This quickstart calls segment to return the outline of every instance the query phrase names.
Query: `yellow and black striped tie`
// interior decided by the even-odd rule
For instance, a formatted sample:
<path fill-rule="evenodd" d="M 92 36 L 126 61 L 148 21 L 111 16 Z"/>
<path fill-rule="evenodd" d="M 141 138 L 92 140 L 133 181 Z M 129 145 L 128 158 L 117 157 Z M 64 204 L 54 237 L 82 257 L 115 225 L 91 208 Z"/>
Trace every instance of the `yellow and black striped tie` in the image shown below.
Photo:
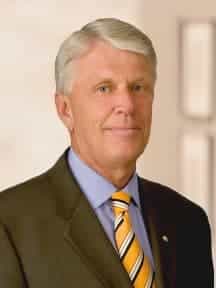
<path fill-rule="evenodd" d="M 128 273 L 133 286 L 133 287 L 138 288 L 155 288 L 155 281 L 154 279 L 155 273 L 154 273 L 148 258 L 144 253 L 138 240 L 133 231 L 130 218 L 128 211 L 129 204 L 131 199 L 129 195 L 122 191 L 119 191 L 112 194 L 112 205 L 115 217 L 114 227 L 115 235 L 115 239 L 120 258 L 123 265 Z"/>

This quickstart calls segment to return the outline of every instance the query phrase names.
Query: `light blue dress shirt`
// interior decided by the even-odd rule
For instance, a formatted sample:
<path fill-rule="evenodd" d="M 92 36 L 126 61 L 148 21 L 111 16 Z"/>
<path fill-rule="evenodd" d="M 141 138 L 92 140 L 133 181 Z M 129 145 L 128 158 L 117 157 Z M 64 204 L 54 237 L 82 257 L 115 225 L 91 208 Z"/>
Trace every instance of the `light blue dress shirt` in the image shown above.
<path fill-rule="evenodd" d="M 68 160 L 69 166 L 74 176 L 79 184 L 82 191 L 85 195 L 95 212 L 104 228 L 104 229 L 113 245 L 116 250 L 116 247 L 114 237 L 114 215 L 111 204 L 111 194 L 118 190 L 115 186 L 114 186 L 106 179 L 91 168 L 79 158 L 77 154 L 70 148 L 68 155 Z M 134 231 L 141 244 L 142 247 L 149 259 L 152 264 L 154 268 L 154 264 L 151 250 L 143 218 L 141 213 L 141 209 L 138 188 L 138 180 L 137 175 L 135 172 L 133 176 L 130 180 L 126 186 L 122 189 L 131 196 L 133 200 L 129 207 L 129 211 Z"/>

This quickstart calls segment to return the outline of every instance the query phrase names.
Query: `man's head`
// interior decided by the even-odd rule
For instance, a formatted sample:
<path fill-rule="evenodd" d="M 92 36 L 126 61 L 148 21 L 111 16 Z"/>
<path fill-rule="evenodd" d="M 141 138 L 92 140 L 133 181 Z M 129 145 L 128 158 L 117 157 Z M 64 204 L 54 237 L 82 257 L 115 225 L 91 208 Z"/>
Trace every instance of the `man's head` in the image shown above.
<path fill-rule="evenodd" d="M 127 23 L 114 19 L 100 19 L 85 26 L 79 31 L 74 33 L 65 41 L 61 47 L 56 60 L 56 104 L 58 113 L 70 133 L 72 146 L 76 153 L 90 166 L 118 186 L 120 182 L 114 178 L 122 178 L 122 185 L 127 174 L 128 178 L 135 167 L 136 160 L 143 151 L 148 141 L 150 131 L 153 96 L 156 73 L 156 55 L 151 42 L 149 38 L 136 28 Z"/>
<path fill-rule="evenodd" d="M 111 45 L 116 48 L 142 54 L 146 57 L 149 58 L 156 72 L 156 67 L 157 61 L 155 52 L 150 39 L 141 31 L 132 25 L 117 19 L 111 18 L 104 18 L 89 23 L 79 30 L 72 33 L 62 44 L 56 57 L 55 68 L 56 90 L 57 92 L 65 95 L 70 94 L 72 88 L 73 72 L 73 61 L 83 55 L 88 50 L 90 45 L 93 41 L 100 40 L 110 44 Z"/>

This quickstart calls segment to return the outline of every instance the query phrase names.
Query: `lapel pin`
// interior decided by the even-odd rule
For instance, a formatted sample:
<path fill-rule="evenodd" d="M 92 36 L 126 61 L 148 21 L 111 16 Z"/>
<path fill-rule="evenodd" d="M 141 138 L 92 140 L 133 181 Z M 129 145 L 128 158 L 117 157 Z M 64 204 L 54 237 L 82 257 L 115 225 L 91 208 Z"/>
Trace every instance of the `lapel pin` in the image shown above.
<path fill-rule="evenodd" d="M 168 241 L 169 241 L 167 236 L 165 235 L 163 235 L 162 238 L 164 242 L 168 243 Z"/>

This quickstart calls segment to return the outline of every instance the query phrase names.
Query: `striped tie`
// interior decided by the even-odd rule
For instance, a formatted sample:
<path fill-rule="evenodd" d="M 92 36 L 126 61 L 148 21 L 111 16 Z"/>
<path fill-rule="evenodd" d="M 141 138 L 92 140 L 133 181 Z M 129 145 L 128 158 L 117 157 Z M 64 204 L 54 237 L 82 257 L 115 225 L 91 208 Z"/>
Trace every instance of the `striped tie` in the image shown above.
<path fill-rule="evenodd" d="M 120 258 L 123 265 L 128 273 L 132 283 L 133 287 L 138 288 L 155 288 L 154 273 L 148 258 L 144 254 L 140 244 L 132 229 L 130 217 L 128 211 L 129 204 L 131 199 L 129 195 L 122 191 L 119 191 L 112 194 L 112 205 L 115 217 L 114 229 L 115 233 L 115 239 Z"/>

